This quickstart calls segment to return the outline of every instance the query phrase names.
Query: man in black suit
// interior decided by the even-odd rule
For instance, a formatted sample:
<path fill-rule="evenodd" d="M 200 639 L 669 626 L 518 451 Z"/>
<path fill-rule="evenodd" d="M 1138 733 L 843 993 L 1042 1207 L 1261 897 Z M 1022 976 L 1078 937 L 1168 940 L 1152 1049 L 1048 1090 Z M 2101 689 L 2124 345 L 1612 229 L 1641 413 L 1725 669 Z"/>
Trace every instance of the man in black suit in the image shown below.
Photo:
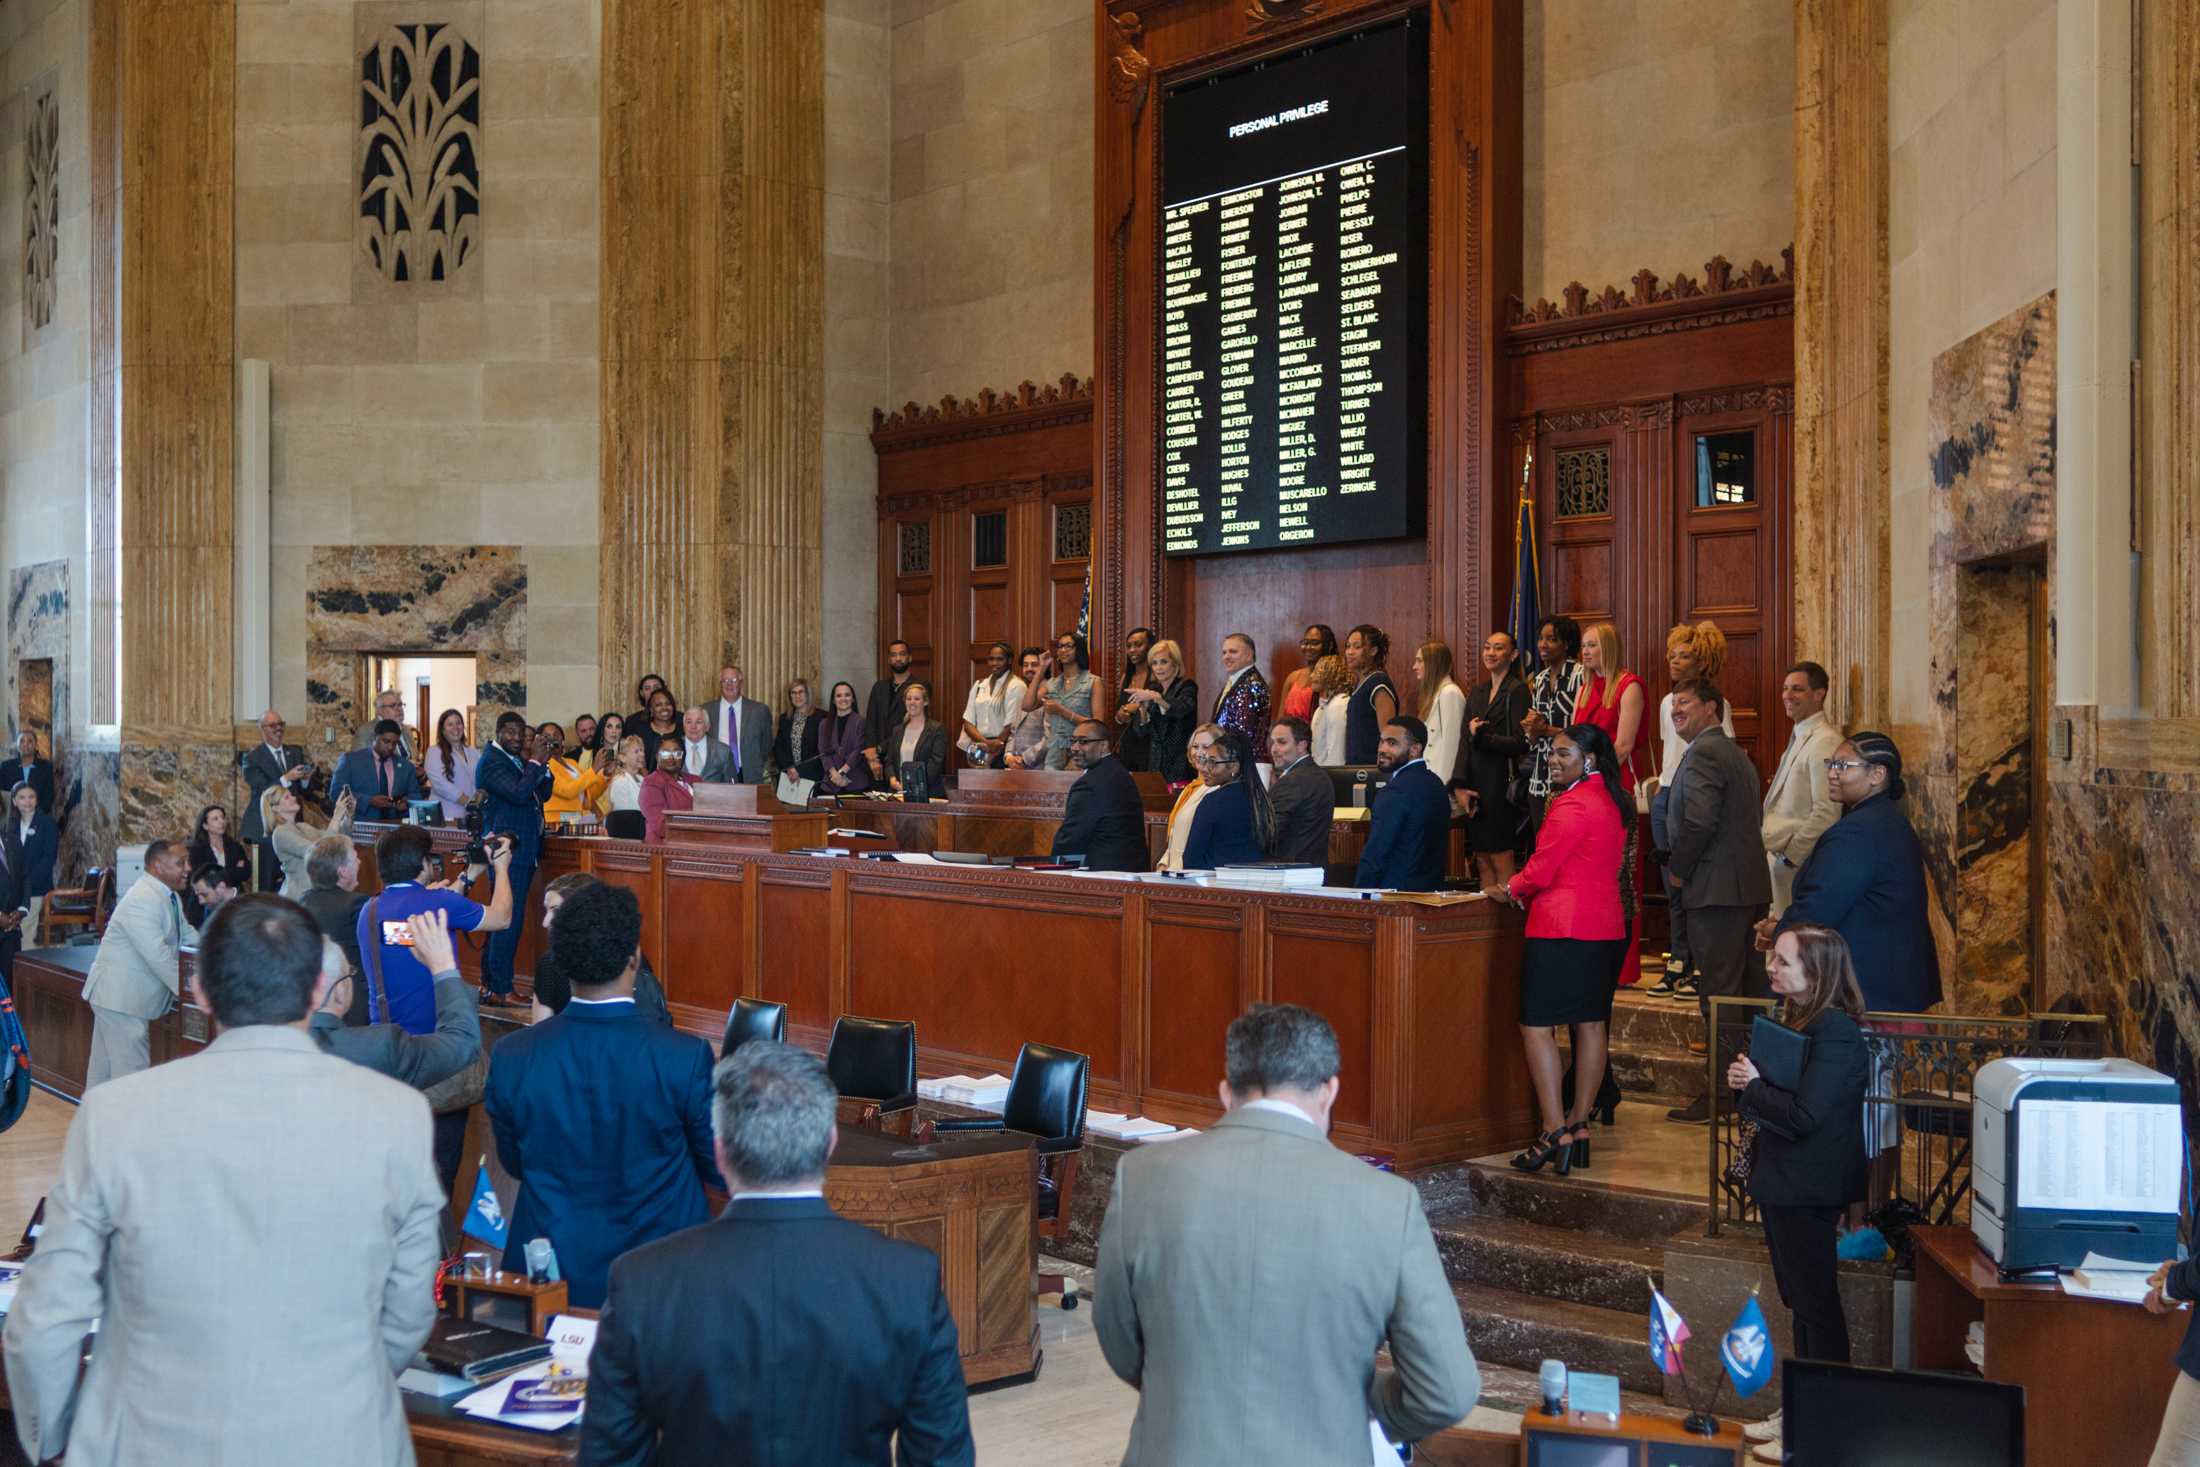
<path fill-rule="evenodd" d="M 38 795 L 38 812 L 50 816 L 56 811 L 56 790 L 54 769 L 50 761 L 39 756 L 37 733 L 26 728 L 18 738 L 18 755 L 0 764 L 0 795 L 13 790 L 18 783 L 29 782 Z"/>
<path fill-rule="evenodd" d="M 258 843 L 268 836 L 261 814 L 262 795 L 272 784 L 281 783 L 292 788 L 303 802 L 308 800 L 313 773 L 302 746 L 283 742 L 287 726 L 281 714 L 270 708 L 259 719 L 263 742 L 240 756 L 240 764 L 247 782 L 248 797 L 241 815 L 240 834 L 245 841 Z M 262 890 L 273 890 L 282 883 L 278 863 L 263 859 Z"/>
<path fill-rule="evenodd" d="M 1069 751 L 1073 764 L 1084 772 L 1068 792 L 1063 820 L 1057 830 L 1051 851 L 1055 859 L 1082 854 L 1085 869 L 1101 871 L 1145 871 L 1149 866 L 1142 799 L 1134 779 L 1110 748 L 1106 725 L 1087 719 L 1076 726 Z"/>
<path fill-rule="evenodd" d="M 575 892 L 563 901 L 550 937 L 556 963 L 571 985 L 572 999 L 561 1013 L 505 1037 L 493 1050 L 485 1096 L 500 1162 L 521 1188 L 511 1221 L 506 1268 L 524 1271 L 523 1245 L 539 1235 L 549 1238 L 575 1308 L 600 1308 L 613 1258 L 708 1219 L 705 1186 L 721 1186 L 712 1153 L 710 1102 L 712 1053 L 708 1043 L 639 1013 L 632 992 L 641 954 L 639 903 L 630 889 L 602 882 Z"/>
<path fill-rule="evenodd" d="M 901 720 L 903 711 L 903 691 L 912 674 L 912 652 L 907 642 L 897 639 L 888 644 L 888 675 L 876 680 L 867 694 L 864 719 L 864 752 L 871 767 L 874 781 L 883 781 L 887 775 L 879 751 L 892 727 Z"/>
<path fill-rule="evenodd" d="M 1685 912 L 1691 956 L 1700 974 L 1698 1001 L 1708 1020 L 1710 996 L 1763 996 L 1769 991 L 1764 966 L 1754 953 L 1753 928 L 1770 906 L 1772 888 L 1762 840 L 1761 790 L 1755 764 L 1722 729 L 1726 700 L 1708 679 L 1686 678 L 1672 689 L 1671 721 L 1688 745 L 1666 787 L 1658 791 L 1653 809 L 1653 838 L 1666 868 L 1669 900 Z M 1690 1105 L 1669 1110 L 1667 1118 L 1691 1124 L 1708 1119 L 1708 1097 L 1700 1095 Z"/>
<path fill-rule="evenodd" d="M 1355 875 L 1355 886 L 1410 891 L 1434 891 L 1444 880 L 1449 837 L 1450 806 L 1443 781 L 1430 771 L 1423 757 L 1428 737 L 1425 724 L 1418 718 L 1400 714 L 1382 726 L 1376 764 L 1389 776 L 1373 807 L 1368 838 Z"/>
<path fill-rule="evenodd" d="M 609 1298 L 595 1342 L 579 1453 L 595 1467 L 711 1467 L 737 1461 L 763 1467 L 957 1467 L 975 1462 L 956 1333 L 933 1252 L 837 1217 L 822 1195 L 827 1163 L 837 1141 L 834 1087 L 817 1057 L 787 1044 L 753 1039 L 716 1067 L 713 1079 L 716 1159 L 734 1194 L 722 1218 L 626 1254 L 612 1265 Z"/>
<path fill-rule="evenodd" d="M 1274 817 L 1273 859 L 1326 867 L 1330 832 L 1334 814 L 1334 792 L 1326 771 L 1311 758 L 1311 728 L 1305 720 L 1287 716 L 1276 719 L 1269 732 L 1269 749 L 1274 775 L 1269 791 Z"/>

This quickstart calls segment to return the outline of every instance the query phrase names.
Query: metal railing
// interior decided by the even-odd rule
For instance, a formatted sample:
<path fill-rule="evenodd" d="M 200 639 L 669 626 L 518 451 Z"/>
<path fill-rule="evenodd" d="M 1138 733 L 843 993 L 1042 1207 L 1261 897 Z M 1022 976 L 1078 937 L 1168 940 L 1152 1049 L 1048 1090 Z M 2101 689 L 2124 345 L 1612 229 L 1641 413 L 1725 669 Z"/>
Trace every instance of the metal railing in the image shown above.
<path fill-rule="evenodd" d="M 2106 1018 L 2091 1014 L 1955 1015 L 1868 1012 L 1861 1022 L 1871 1063 L 1863 1127 L 1868 1166 L 1867 1210 L 1901 1196 L 1916 1205 L 1928 1223 L 1967 1226 L 1970 1209 L 1971 1095 L 1978 1068 L 1999 1057 L 2100 1058 L 2106 1053 Z M 1756 1210 L 1743 1182 L 1732 1174 L 1743 1149 L 1743 1124 L 1723 1077 L 1730 1057 L 1747 1049 L 1751 1022 L 1775 1007 L 1768 999 L 1714 997 L 1710 1001 L 1710 1028 L 1717 1042 L 1707 1044 L 1706 1059 L 1710 1109 L 1707 1192 L 1710 1236 L 1717 1236 L 1722 1225 L 1753 1221 Z"/>

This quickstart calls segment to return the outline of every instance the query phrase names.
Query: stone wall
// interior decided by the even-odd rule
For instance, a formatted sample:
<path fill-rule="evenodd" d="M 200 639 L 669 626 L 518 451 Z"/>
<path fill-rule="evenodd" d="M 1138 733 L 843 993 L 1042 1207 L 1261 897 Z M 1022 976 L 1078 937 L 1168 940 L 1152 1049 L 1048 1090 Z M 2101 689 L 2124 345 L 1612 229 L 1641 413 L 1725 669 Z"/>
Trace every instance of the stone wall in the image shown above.
<path fill-rule="evenodd" d="M 346 0 L 282 0 L 238 6 L 236 135 L 237 355 L 271 362 L 270 483 L 272 697 L 296 724 L 330 695 L 308 683 L 356 671 L 309 667 L 309 566 L 318 547 L 512 545 L 524 561 L 532 631 L 523 679 L 537 716 L 566 720 L 597 705 L 600 180 L 598 176 L 601 0 L 440 0 L 400 7 Z M 450 23 L 479 54 L 480 205 L 473 248 L 444 279 L 393 283 L 379 277 L 362 247 L 359 199 L 360 57 L 396 24 Z M 316 744 L 317 759 L 342 752 Z"/>
<path fill-rule="evenodd" d="M 1711 8 L 1670 0 L 1527 0 L 1523 16 L 1524 185 L 1523 299 L 1559 299 L 1567 283 L 1623 284 L 1644 266 L 1668 280 L 1681 273 L 1699 275 L 1711 256 L 1776 262 L 1795 237 L 1793 17 L 1791 0 L 1737 0 Z"/>

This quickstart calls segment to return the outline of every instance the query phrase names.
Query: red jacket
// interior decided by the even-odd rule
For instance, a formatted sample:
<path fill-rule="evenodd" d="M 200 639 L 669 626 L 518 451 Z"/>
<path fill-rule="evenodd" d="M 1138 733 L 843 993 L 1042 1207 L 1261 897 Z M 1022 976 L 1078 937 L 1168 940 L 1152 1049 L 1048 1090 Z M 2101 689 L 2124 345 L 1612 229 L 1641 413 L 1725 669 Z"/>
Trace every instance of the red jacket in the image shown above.
<path fill-rule="evenodd" d="M 643 780 L 638 802 L 645 819 L 645 841 L 662 842 L 665 837 L 664 820 L 668 812 L 685 811 L 693 809 L 692 781 L 685 775 L 671 776 L 660 769 L 651 771 Z"/>
<path fill-rule="evenodd" d="M 1629 820 L 1622 823 L 1599 776 L 1584 778 L 1553 799 L 1538 830 L 1535 851 L 1527 866 L 1512 878 L 1508 888 L 1515 899 L 1527 905 L 1526 936 L 1536 938 L 1567 938 L 1579 940 L 1618 940 L 1628 935 L 1620 901 L 1620 875 Z"/>

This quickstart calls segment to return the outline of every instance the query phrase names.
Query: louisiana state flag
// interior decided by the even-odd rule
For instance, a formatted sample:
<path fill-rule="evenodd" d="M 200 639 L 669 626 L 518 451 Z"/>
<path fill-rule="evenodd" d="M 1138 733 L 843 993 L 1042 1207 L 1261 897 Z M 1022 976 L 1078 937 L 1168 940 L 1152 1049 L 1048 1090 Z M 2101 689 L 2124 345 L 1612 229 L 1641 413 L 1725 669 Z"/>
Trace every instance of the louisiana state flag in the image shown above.
<path fill-rule="evenodd" d="M 1734 1322 L 1721 1341 L 1720 1358 L 1735 1387 L 1738 1396 L 1747 1397 L 1771 1382 L 1775 1357 L 1766 1319 L 1754 1291 L 1745 1301 Z"/>
<path fill-rule="evenodd" d="M 509 1220 L 504 1212 L 491 1180 L 489 1167 L 485 1163 L 478 1168 L 472 1198 L 461 1229 L 464 1234 L 499 1248 L 506 1247 L 509 1233 Z"/>
<path fill-rule="evenodd" d="M 1658 1290 L 1653 1289 L 1649 1320 L 1649 1344 L 1651 1357 L 1659 1370 L 1666 1374 L 1679 1374 L 1682 1370 L 1681 1346 L 1689 1337 L 1689 1331 L 1683 1319 Z"/>

